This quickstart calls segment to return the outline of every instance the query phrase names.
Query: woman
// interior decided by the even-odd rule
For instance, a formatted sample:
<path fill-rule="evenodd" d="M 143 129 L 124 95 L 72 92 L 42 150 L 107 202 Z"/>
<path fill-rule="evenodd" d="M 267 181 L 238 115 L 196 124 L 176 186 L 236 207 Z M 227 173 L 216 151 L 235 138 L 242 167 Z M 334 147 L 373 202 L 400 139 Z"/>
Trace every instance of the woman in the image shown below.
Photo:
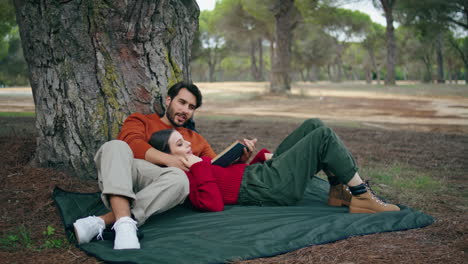
<path fill-rule="evenodd" d="M 191 143 L 185 140 L 180 133 L 173 129 L 163 130 L 152 134 L 149 143 L 155 148 L 163 152 L 183 157 L 191 171 L 186 172 L 190 183 L 189 199 L 196 208 L 206 211 L 222 211 L 225 204 L 264 205 L 292 205 L 302 199 L 309 178 L 321 170 L 325 171 L 329 178 L 331 185 L 329 204 L 334 206 L 349 205 L 350 213 L 373 213 L 385 211 L 400 211 L 399 207 L 395 205 L 384 203 L 373 194 L 363 182 L 358 173 L 354 159 L 335 133 L 318 119 L 312 119 L 305 122 L 282 142 L 272 157 L 266 149 L 261 150 L 254 158 L 250 164 L 234 164 L 227 167 L 222 167 L 211 164 L 211 159 L 207 157 L 198 157 L 192 154 Z M 342 183 L 347 185 L 352 195 L 348 193 Z"/>

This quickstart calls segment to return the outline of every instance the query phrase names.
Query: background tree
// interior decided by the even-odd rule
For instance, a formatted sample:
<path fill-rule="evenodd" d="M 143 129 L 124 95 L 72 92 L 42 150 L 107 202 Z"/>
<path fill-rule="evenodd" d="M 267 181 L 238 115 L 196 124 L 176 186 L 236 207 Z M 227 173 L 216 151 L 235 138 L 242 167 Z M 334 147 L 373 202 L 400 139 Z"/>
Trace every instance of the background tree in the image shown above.
<path fill-rule="evenodd" d="M 342 81 L 343 75 L 343 55 L 349 45 L 347 42 L 352 39 L 362 38 L 372 22 L 369 16 L 361 12 L 344 9 L 329 5 L 319 5 L 315 10 L 303 12 L 302 15 L 307 23 L 318 26 L 335 40 L 335 44 L 329 47 L 334 49 L 334 62 L 333 60 L 329 67 L 330 71 L 330 80 L 338 82 Z"/>
<path fill-rule="evenodd" d="M 199 7 L 194 0 L 178 1 L 69 1 L 60 2 L 50 0 L 38 1 L 15 0 L 16 18 L 19 25 L 25 58 L 29 66 L 29 73 L 36 111 L 37 142 L 36 159 L 41 165 L 62 165 L 72 168 L 75 173 L 82 176 L 94 175 L 93 155 L 101 144 L 115 137 L 126 115 L 132 112 L 163 112 L 161 101 L 166 92 L 166 88 L 178 81 L 190 79 L 189 65 L 191 44 L 198 24 Z"/>
<path fill-rule="evenodd" d="M 379 8 L 384 11 L 384 13 L 386 20 L 386 43 L 387 51 L 386 70 L 385 85 L 395 85 L 396 83 L 395 73 L 396 61 L 396 48 L 394 28 L 394 16 L 393 12 L 397 0 L 381 0 L 378 2 L 375 0 L 373 2 L 375 6 Z"/>
<path fill-rule="evenodd" d="M 270 92 L 275 93 L 284 93 L 290 90 L 290 85 L 291 81 L 290 76 L 291 52 L 293 33 L 293 31 L 297 24 L 299 14 L 293 0 L 276 0 L 272 8 L 275 19 L 275 47 L 273 60 L 272 71 L 270 82 Z"/>
<path fill-rule="evenodd" d="M 0 10 L 2 10 L 2 14 L 0 17 L 0 87 L 5 86 L 20 86 L 28 84 L 27 69 L 26 63 L 24 59 L 18 29 L 15 19 L 15 15 L 13 3 L 11 0 L 0 0 Z"/>
<path fill-rule="evenodd" d="M 29 84 L 28 79 L 27 70 L 27 65 L 24 59 L 20 36 L 19 37 L 18 27 L 14 26 L 9 33 L 5 35 L 5 37 L 0 40 L 0 86 L 25 86 Z"/>
<path fill-rule="evenodd" d="M 365 62 L 366 80 L 367 84 L 371 84 L 374 76 L 375 76 L 378 85 L 380 85 L 380 79 L 381 81 L 380 72 L 380 67 L 382 64 L 381 55 L 383 50 L 379 47 L 386 46 L 384 41 L 385 37 L 385 28 L 377 23 L 372 23 L 367 29 L 366 35 L 365 39 L 361 43 L 361 44 L 367 52 L 367 58 Z"/>
<path fill-rule="evenodd" d="M 463 42 L 456 41 L 457 38 L 449 34 L 443 34 L 451 30 L 462 38 L 466 36 L 466 32 L 468 28 L 468 1 L 462 0 L 454 0 L 450 1 L 438 0 L 421 1 L 413 0 L 409 0 L 400 2 L 398 9 L 401 17 L 400 20 L 407 25 L 413 25 L 425 35 L 432 35 L 435 42 L 438 68 L 438 83 L 444 83 L 444 77 L 443 62 L 444 64 L 443 54 L 445 39 L 448 39 L 450 44 L 459 51 L 460 58 L 465 65 L 465 69 L 468 70 L 468 66 L 466 58 L 468 49 L 464 49 Z M 468 74 L 466 74 L 464 79 L 468 80 Z"/>
<path fill-rule="evenodd" d="M 300 73 L 302 81 L 317 81 L 319 77 L 320 68 L 324 67 L 334 55 L 334 51 L 331 47 L 335 46 L 335 40 L 321 29 L 319 25 L 312 25 L 308 23 L 301 23 L 296 30 L 294 34 L 294 39 L 292 53 L 293 51 L 293 61 L 294 69 Z"/>
<path fill-rule="evenodd" d="M 217 26 L 223 31 L 226 38 L 230 43 L 233 43 L 242 49 L 246 49 L 250 59 L 251 76 L 253 80 L 258 81 L 264 80 L 263 74 L 264 70 L 263 55 L 263 36 L 266 35 L 267 27 L 262 21 L 258 20 L 247 11 L 244 5 L 248 1 L 236 0 L 225 0 L 216 4 L 215 12 L 217 12 L 219 19 Z"/>
<path fill-rule="evenodd" d="M 273 13 L 274 9 L 272 7 L 275 0 L 258 0 L 254 1 L 248 0 L 242 0 L 243 9 L 251 16 L 256 20 L 258 32 L 262 39 L 262 45 L 266 39 L 269 43 L 269 64 L 271 65 L 274 61 L 275 39 L 275 18 Z M 265 59 L 263 62 L 265 63 L 262 68 L 264 73 L 264 78 L 268 78 L 266 63 L 268 63 Z"/>
<path fill-rule="evenodd" d="M 228 51 L 229 49 L 226 44 L 226 39 L 218 27 L 218 23 L 220 19 L 221 15 L 214 10 L 212 11 L 202 11 L 200 15 L 199 24 L 199 41 L 200 47 L 198 50 L 197 58 L 201 61 L 205 62 L 208 66 L 208 82 L 215 82 L 215 74 L 220 63 L 222 59 L 228 55 Z"/>

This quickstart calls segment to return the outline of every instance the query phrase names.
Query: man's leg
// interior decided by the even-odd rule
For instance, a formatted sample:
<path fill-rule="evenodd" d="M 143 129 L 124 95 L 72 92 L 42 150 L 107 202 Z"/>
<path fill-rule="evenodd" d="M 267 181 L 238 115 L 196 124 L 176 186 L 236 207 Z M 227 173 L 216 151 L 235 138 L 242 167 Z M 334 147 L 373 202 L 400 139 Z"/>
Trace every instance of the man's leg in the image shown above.
<path fill-rule="evenodd" d="M 294 145 L 278 155 L 263 164 L 254 165 L 247 167 L 242 184 L 239 200 L 240 203 L 247 203 L 273 205 L 290 205 L 295 203 L 302 198 L 308 181 L 312 175 L 323 169 L 329 170 L 343 183 L 347 183 L 354 176 L 358 169 L 353 158 L 339 138 L 330 128 L 321 126 L 303 136 L 299 133 L 295 133 L 296 137 L 301 137 Z M 290 142 L 295 141 L 291 137 Z"/>
<path fill-rule="evenodd" d="M 161 213 L 183 202 L 189 193 L 189 183 L 186 174 L 180 169 L 171 167 L 167 168 L 163 168 L 141 159 L 135 159 L 134 166 L 135 169 L 134 174 L 134 188 L 136 191 L 136 198 L 133 202 L 131 211 L 138 223 L 138 225 L 142 225 L 150 215 Z"/>
<path fill-rule="evenodd" d="M 114 140 L 104 144 L 98 151 L 95 156 L 95 160 L 98 171 L 98 180 L 99 186 L 102 192 L 102 200 L 106 206 L 113 212 L 100 217 L 92 216 L 77 220 L 74 225 L 78 243 L 87 243 L 95 236 L 101 233 L 106 224 L 110 224 L 115 221 L 114 228 L 116 231 L 115 249 L 138 248 L 140 247 L 136 233 L 136 222 L 130 216 L 130 201 L 136 198 L 133 189 L 132 174 L 133 158 L 133 154 L 127 143 L 118 140 Z M 118 242 L 123 240 L 123 244 Z"/>

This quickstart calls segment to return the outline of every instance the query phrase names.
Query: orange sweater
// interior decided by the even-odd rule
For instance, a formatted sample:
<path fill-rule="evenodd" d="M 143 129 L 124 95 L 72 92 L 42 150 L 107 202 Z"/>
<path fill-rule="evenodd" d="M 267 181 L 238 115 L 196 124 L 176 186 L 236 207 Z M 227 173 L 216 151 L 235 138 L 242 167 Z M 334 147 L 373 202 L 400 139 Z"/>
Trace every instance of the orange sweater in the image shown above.
<path fill-rule="evenodd" d="M 151 147 L 148 142 L 153 133 L 161 130 L 174 128 L 163 123 L 157 114 L 152 114 L 146 115 L 138 113 L 134 113 L 127 117 L 117 138 L 118 139 L 126 142 L 132 150 L 136 159 L 145 159 L 145 154 Z M 192 151 L 194 155 L 201 156 L 205 156 L 213 158 L 217 155 L 215 153 L 209 144 L 201 135 L 189 129 L 180 127 L 175 129 L 182 134 L 185 140 L 191 142 Z"/>

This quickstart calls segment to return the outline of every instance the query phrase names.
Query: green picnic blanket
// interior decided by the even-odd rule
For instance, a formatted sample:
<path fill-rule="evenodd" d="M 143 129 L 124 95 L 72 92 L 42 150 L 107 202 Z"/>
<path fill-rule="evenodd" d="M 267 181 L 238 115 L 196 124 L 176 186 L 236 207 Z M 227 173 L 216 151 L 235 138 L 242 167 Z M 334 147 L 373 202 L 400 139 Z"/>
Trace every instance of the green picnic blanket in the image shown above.
<path fill-rule="evenodd" d="M 199 212 L 186 205 L 181 205 L 162 214 L 152 216 L 139 230 L 141 250 L 113 250 L 113 239 L 94 241 L 78 246 L 88 254 L 107 262 L 134 263 L 221 263 L 230 261 L 272 256 L 308 246 L 327 243 L 353 236 L 417 228 L 429 225 L 434 221 L 433 217 L 401 205 L 401 212 L 388 212 L 373 214 L 349 214 L 347 207 L 331 207 L 326 204 L 329 186 L 327 182 L 314 176 L 308 185 L 304 199 L 295 206 L 268 207 L 246 206 L 227 206 L 223 212 L 209 213 Z M 107 210 L 101 202 L 99 193 L 86 194 L 69 192 L 56 188 L 53 193 L 53 197 L 59 209 L 68 235 L 73 239 L 72 223 L 78 218 L 106 213 Z"/>

